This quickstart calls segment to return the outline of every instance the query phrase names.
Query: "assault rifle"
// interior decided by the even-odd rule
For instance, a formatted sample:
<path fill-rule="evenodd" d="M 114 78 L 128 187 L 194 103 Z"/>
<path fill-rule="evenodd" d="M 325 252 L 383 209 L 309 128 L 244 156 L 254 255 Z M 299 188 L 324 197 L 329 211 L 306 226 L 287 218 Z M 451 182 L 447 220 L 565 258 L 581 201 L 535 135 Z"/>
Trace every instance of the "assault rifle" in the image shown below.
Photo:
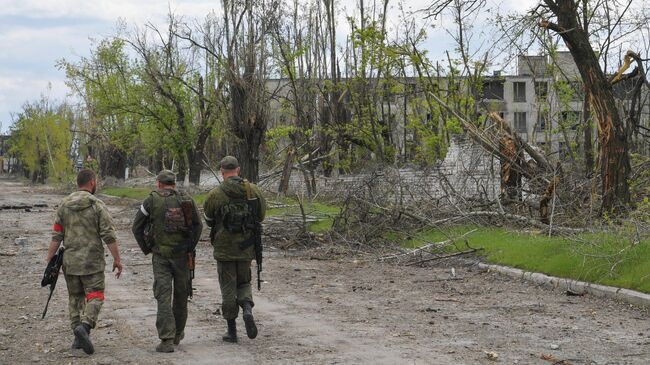
<path fill-rule="evenodd" d="M 254 228 L 253 232 L 255 253 L 257 269 L 257 285 L 258 291 L 261 290 L 261 278 L 263 255 L 263 248 L 261 239 L 262 235 L 262 227 L 261 222 L 255 221 Z"/>
<path fill-rule="evenodd" d="M 252 237 L 247 240 L 240 245 L 240 249 L 244 250 L 253 245 L 254 245 L 256 263 L 257 267 L 257 286 L 258 290 L 261 290 L 261 277 L 263 257 L 262 232 L 263 228 L 261 223 L 257 218 L 259 214 L 259 199 L 251 193 L 250 183 L 246 181 L 244 185 L 247 197 L 247 204 L 251 212 L 252 220 L 248 225 L 252 230 L 253 234 Z"/>
<path fill-rule="evenodd" d="M 50 290 L 46 305 L 42 315 L 43 320 L 48 310 L 49 303 L 53 294 L 58 278 L 61 267 L 62 267 L 64 251 L 64 247 L 62 244 L 58 249 L 56 253 L 50 260 L 48 263 L 42 278 L 41 285 L 43 287 L 50 285 Z"/>
<path fill-rule="evenodd" d="M 187 253 L 188 261 L 189 277 L 188 288 L 188 294 L 189 298 L 193 298 L 193 289 L 192 282 L 194 278 L 195 272 L 195 262 L 196 254 L 195 245 L 193 241 L 194 237 L 193 226 L 193 207 L 191 201 L 179 201 L 181 206 L 185 222 L 186 229 L 187 229 L 184 233 L 186 240 Z"/>

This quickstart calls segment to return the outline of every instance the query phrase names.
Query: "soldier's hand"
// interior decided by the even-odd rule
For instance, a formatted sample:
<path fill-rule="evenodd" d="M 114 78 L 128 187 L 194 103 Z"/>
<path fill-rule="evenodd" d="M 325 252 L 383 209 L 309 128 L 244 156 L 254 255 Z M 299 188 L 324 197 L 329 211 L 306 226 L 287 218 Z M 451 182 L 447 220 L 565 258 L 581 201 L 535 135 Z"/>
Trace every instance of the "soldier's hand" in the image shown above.
<path fill-rule="evenodd" d="M 114 259 L 113 263 L 113 267 L 112 272 L 116 272 L 115 271 L 117 268 L 117 273 L 115 274 L 116 278 L 120 278 L 123 268 L 121 262 L 119 261 L 115 261 Z"/>

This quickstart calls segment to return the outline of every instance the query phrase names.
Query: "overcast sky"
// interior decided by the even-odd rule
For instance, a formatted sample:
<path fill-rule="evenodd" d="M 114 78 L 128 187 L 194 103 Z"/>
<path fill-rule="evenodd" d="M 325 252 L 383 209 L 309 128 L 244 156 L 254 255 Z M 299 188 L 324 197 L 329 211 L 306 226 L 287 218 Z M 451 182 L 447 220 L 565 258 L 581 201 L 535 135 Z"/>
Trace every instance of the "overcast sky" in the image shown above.
<path fill-rule="evenodd" d="M 209 12 L 219 8 L 221 0 L 2 0 L 0 8 L 0 132 L 7 132 L 12 122 L 11 114 L 19 111 L 25 101 L 38 99 L 44 93 L 55 99 L 64 100 L 67 92 L 64 82 L 64 73 L 55 67 L 56 61 L 63 58 L 73 61 L 89 54 L 92 39 L 99 39 L 113 35 L 118 19 L 124 19 L 129 25 L 146 23 L 163 24 L 169 9 L 187 18 L 202 18 Z M 451 40 L 445 35 L 444 30 L 439 27 L 430 31 L 427 46 L 434 55 L 453 47 Z M 501 5 L 503 9 L 523 10 L 536 0 L 505 0 Z M 430 0 L 405 0 L 412 10 L 420 9 L 426 6 Z M 353 11 L 356 0 L 338 0 L 339 4 L 349 12 Z M 393 21 L 397 19 L 398 10 L 394 4 L 389 14 L 395 14 Z M 345 24 L 343 17 L 339 23 Z M 341 17 L 347 12 L 341 11 Z"/>

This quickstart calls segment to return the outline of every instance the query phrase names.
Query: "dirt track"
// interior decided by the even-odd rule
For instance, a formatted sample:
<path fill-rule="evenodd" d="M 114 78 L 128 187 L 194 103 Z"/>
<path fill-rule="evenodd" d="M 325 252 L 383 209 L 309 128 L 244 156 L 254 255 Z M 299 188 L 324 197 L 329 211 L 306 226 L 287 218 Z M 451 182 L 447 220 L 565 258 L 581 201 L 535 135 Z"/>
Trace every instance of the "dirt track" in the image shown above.
<path fill-rule="evenodd" d="M 219 308 L 220 297 L 215 266 L 208 243 L 204 240 L 199 246 L 194 298 L 191 303 L 185 339 L 174 354 L 156 354 L 155 305 L 151 290 L 152 282 L 150 258 L 141 255 L 130 233 L 130 224 L 137 208 L 133 203 L 112 199 L 107 199 L 117 227 L 120 247 L 126 272 L 119 281 L 107 273 L 107 297 L 98 328 L 92 333 L 97 353 L 89 357 L 79 350 L 69 351 L 72 336 L 67 319 L 67 294 L 64 281 L 60 280 L 45 320 L 39 320 L 48 292 L 39 285 L 56 204 L 63 197 L 43 188 L 27 187 L 17 182 L 0 179 L 0 205 L 45 203 L 47 207 L 24 210 L 0 210 L 0 320 L 0 364 L 45 363 L 106 364 L 129 363 L 147 364 L 284 363 L 335 364 L 341 363 L 424 364 L 553 364 L 540 358 L 543 354 L 573 364 L 650 364 L 650 325 L 645 311 L 622 304 L 590 297 L 572 297 L 455 263 L 456 277 L 452 281 L 449 267 L 444 265 L 433 268 L 397 267 L 380 263 L 357 261 L 352 256 L 335 260 L 312 260 L 313 252 L 300 252 L 289 257 L 277 251 L 268 252 L 263 276 L 266 281 L 261 292 L 255 292 L 255 312 L 261 334 L 254 340 L 246 339 L 240 322 L 240 344 L 227 344 L 220 341 L 225 321 L 214 312 Z M 27 237 L 25 246 L 14 244 L 16 237 Z M 486 352 L 498 353 L 497 361 L 487 360 Z"/>

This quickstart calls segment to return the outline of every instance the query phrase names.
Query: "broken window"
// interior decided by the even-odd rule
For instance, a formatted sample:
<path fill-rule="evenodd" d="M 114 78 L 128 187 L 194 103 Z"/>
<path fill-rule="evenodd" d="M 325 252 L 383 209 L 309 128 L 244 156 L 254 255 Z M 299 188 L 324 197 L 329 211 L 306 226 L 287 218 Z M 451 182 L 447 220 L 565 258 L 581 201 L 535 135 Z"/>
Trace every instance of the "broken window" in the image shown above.
<path fill-rule="evenodd" d="M 535 91 L 536 97 L 538 101 L 545 101 L 547 100 L 548 90 L 548 83 L 545 81 L 537 81 L 539 82 L 535 82 Z"/>
<path fill-rule="evenodd" d="M 504 82 L 501 80 L 491 80 L 483 82 L 483 99 L 498 100 L 504 100 Z"/>
<path fill-rule="evenodd" d="M 527 133 L 527 123 L 526 116 L 527 118 L 526 112 L 514 112 L 514 127 L 516 132 L 521 133 Z"/>
<path fill-rule="evenodd" d="M 548 116 L 548 112 L 543 112 L 539 111 L 536 126 L 536 131 L 541 132 L 545 131 L 547 127 Z"/>
<path fill-rule="evenodd" d="M 526 100 L 526 82 L 513 82 L 513 86 L 514 102 L 525 102 Z"/>

